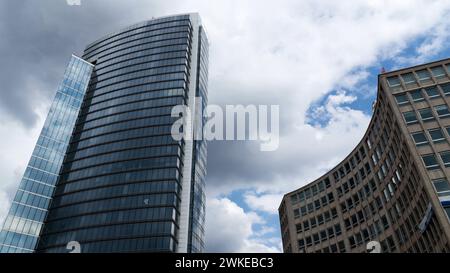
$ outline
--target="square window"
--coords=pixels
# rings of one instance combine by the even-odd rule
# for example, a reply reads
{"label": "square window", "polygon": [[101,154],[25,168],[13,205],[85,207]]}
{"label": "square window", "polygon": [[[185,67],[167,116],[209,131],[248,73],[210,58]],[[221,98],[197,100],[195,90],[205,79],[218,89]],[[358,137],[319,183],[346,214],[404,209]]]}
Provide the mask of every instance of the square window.
{"label": "square window", "polygon": [[424,98],[420,89],[412,91],[411,90],[410,94],[412,98],[415,102],[424,100]]}
{"label": "square window", "polygon": [[426,155],[422,156],[422,159],[426,168],[430,170],[439,168],[439,167],[438,163],[434,154],[428,154],[430,155]]}
{"label": "square window", "polygon": [[410,111],[408,112],[404,112],[403,114],[406,124],[412,124],[417,122],[417,117],[414,111]]}
{"label": "square window", "polygon": [[433,76],[437,78],[444,77],[445,75],[445,71],[443,67],[441,66],[435,66],[437,67],[432,67],[431,69]]}
{"label": "square window", "polygon": [[393,87],[400,86],[400,81],[398,77],[397,76],[393,76],[388,78],[387,79],[388,83],[390,87]]}
{"label": "square window", "polygon": [[425,88],[425,91],[428,96],[428,97],[432,98],[439,97],[439,92],[436,86],[431,86],[433,87],[429,87]]}
{"label": "square window", "polygon": [[432,78],[430,76],[430,72],[429,74],[428,70],[424,69],[422,70],[416,71],[416,73],[420,81],[430,80],[428,79]]}
{"label": "square window", "polygon": [[414,73],[405,73],[407,74],[402,74],[401,76],[403,80],[405,83],[406,84],[413,83],[415,82],[415,78],[413,74]]}
{"label": "square window", "polygon": [[450,196],[450,186],[449,182],[445,179],[436,179],[438,180],[433,180],[433,184],[439,196]]}
{"label": "square window", "polygon": [[443,162],[446,167],[450,167],[450,151],[444,151],[446,152],[441,152],[440,155]]}
{"label": "square window", "polygon": [[432,129],[428,130],[428,132],[433,142],[438,143],[436,142],[441,142],[445,140],[445,138],[441,129],[439,128],[435,129]]}
{"label": "square window", "polygon": [[428,143],[428,141],[424,133],[422,132],[417,132],[412,134],[413,139],[416,145],[416,146],[420,146],[427,145]]}
{"label": "square window", "polygon": [[440,86],[442,89],[444,93],[444,94],[449,95],[450,95],[450,83],[445,83],[447,84],[441,84]]}
{"label": "square window", "polygon": [[420,115],[422,120],[425,121],[429,121],[434,119],[434,117],[430,108],[423,108],[425,109],[420,109],[419,112]]}
{"label": "square window", "polygon": [[402,94],[400,95],[396,95],[395,98],[397,102],[397,104],[401,105],[404,104],[408,103],[408,99],[406,95],[407,94]]}
{"label": "square window", "polygon": [[438,105],[434,107],[436,108],[435,109],[439,117],[443,117],[450,116],[450,112],[447,106],[448,105]]}

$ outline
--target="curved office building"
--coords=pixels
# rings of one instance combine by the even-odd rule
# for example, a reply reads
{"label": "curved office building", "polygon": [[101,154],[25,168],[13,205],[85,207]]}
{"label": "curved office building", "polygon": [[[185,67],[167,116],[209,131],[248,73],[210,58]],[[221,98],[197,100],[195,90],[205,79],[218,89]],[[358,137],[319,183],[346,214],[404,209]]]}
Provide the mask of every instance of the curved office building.
{"label": "curved office building", "polygon": [[[297,190],[285,195],[279,209],[284,252],[326,252],[450,252],[450,110],[450,59],[440,61],[379,75],[377,99],[373,107],[373,116],[362,140],[344,160],[330,171],[315,181]],[[367,243],[374,241],[375,249],[370,246],[368,251]]]}
{"label": "curved office building", "polygon": [[68,252],[67,244],[72,241],[79,243],[82,252],[200,252],[204,249],[205,185],[206,144],[201,141],[174,140],[171,135],[172,124],[180,117],[171,117],[172,108],[177,105],[192,105],[196,97],[201,97],[205,106],[207,93],[208,42],[198,14],[186,14],[155,19],[131,26],[106,36],[87,46],[82,58],[94,65],[92,74],[64,160],[50,207],[37,248],[37,252]]}

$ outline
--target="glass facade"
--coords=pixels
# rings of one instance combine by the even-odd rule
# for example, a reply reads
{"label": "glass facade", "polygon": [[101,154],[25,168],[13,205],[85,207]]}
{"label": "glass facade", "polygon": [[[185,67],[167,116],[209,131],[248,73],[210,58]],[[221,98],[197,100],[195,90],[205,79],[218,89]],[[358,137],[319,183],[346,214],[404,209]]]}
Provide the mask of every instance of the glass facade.
{"label": "glass facade", "polygon": [[[191,180],[192,178],[191,193],[189,234],[188,245],[188,249],[191,252],[201,252],[204,248],[204,240],[205,206],[206,199],[205,192],[206,167],[207,145],[206,140],[194,140],[193,147],[193,156],[192,160],[193,164]],[[208,41],[204,30],[200,27],[199,36],[199,46],[197,80],[196,97],[201,99],[200,112],[207,107],[207,92],[208,70]],[[203,134],[202,126],[196,126],[197,134]],[[202,119],[201,124],[206,124],[206,118],[202,115]]]}
{"label": "glass facade", "polygon": [[93,65],[73,55],[64,74],[64,78],[58,89],[39,137],[14,199],[0,235],[0,253],[21,253],[34,252],[43,223],[45,219],[58,176],[74,125],[84,97],[92,71]]}
{"label": "glass facade", "polygon": [[[197,93],[207,104],[207,56],[208,44],[196,13],[155,19],[131,26],[109,35],[91,44],[85,49],[83,58],[95,65],[62,167],[51,205],[38,245],[38,252],[68,252],[66,245],[73,240],[79,242],[83,253],[92,252],[175,252],[181,249],[188,252],[201,252],[203,248],[205,205],[204,187],[205,183],[206,144],[202,142],[187,146],[184,140],[174,140],[171,135],[171,126],[179,117],[171,117],[171,109],[177,105],[187,105]],[[182,204],[189,206],[189,223],[188,244],[180,249],[180,217]],[[186,166],[192,166],[192,185],[184,185],[182,181]],[[192,192],[190,200],[183,200],[182,192]],[[194,35],[203,35],[201,39],[195,39]],[[189,158],[186,154],[196,155]]]}

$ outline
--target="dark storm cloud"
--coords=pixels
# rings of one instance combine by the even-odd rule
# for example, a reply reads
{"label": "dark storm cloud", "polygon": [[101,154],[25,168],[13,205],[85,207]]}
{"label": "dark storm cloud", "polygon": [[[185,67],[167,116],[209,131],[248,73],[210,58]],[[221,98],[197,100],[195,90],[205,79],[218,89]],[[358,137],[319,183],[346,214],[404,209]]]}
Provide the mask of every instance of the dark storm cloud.
{"label": "dark storm cloud", "polygon": [[[128,23],[134,23],[136,19],[128,15],[120,5],[112,6],[112,1],[82,1],[82,6],[70,6],[63,0],[16,1],[8,0],[0,2],[0,51],[2,58],[0,65],[0,112],[8,117],[18,121],[28,128],[33,126],[37,118],[36,108],[38,104],[45,102],[51,99],[61,78],[65,67],[72,53],[80,54],[88,43]],[[149,18],[156,13],[158,9],[153,9],[144,20]]]}

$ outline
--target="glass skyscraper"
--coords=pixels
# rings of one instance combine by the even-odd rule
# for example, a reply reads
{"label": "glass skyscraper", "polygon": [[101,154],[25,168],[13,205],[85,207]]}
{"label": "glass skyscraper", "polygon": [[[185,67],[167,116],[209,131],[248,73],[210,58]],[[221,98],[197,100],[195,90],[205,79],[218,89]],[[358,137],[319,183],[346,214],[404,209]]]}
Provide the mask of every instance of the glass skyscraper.
{"label": "glass skyscraper", "polygon": [[11,207],[0,234],[0,253],[32,252],[35,248],[54,190],[58,175],[72,132],[92,71],[93,65],[73,55],[65,72],[63,80],[58,89],[32,155],[19,186]]}
{"label": "glass skyscraper", "polygon": [[[177,105],[189,105],[193,111],[201,113],[207,102],[208,41],[198,14],[185,14],[154,19],[140,23],[110,34],[87,46],[82,57],[92,70],[85,94],[78,98],[83,100],[74,124],[64,123],[68,137],[68,147],[63,149],[64,160],[55,165],[55,177],[59,174],[54,191],[48,193],[39,222],[39,231],[35,231],[33,245],[27,245],[26,249],[41,252],[68,252],[67,243],[74,241],[80,244],[82,253],[93,252],[202,252],[204,247],[206,143],[200,140],[175,140],[171,134],[172,125],[179,117],[171,117],[172,108]],[[23,239],[9,235],[8,231],[16,231],[18,220],[12,219],[7,221],[2,235],[7,241],[2,252],[8,252]],[[201,133],[203,123],[193,120],[191,126]],[[203,104],[195,104],[196,97],[200,97]],[[8,228],[8,222],[14,222],[13,227]],[[24,199],[18,191],[19,200]]]}

